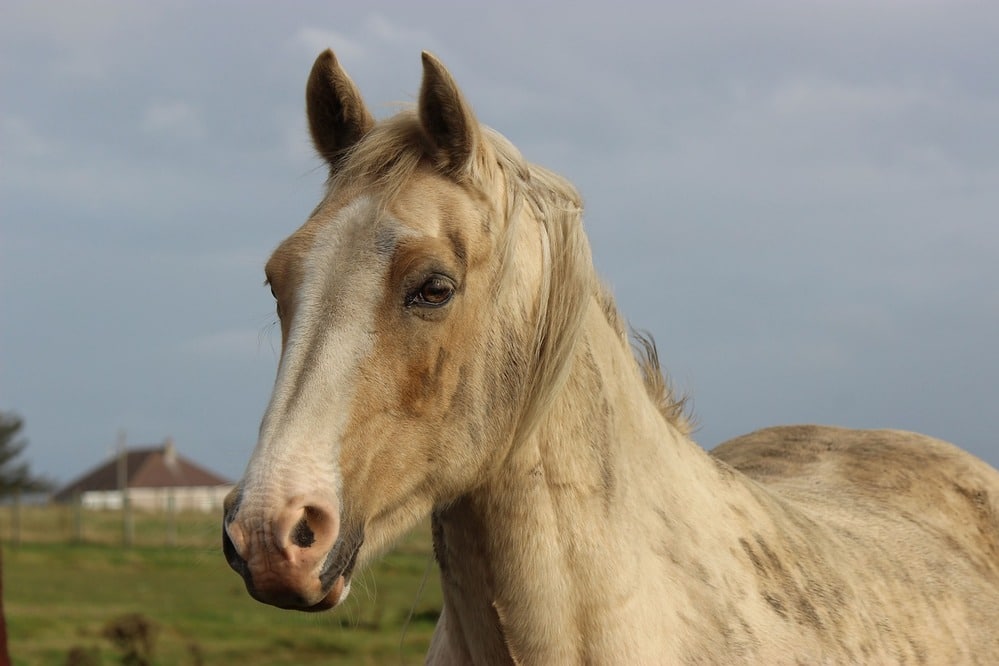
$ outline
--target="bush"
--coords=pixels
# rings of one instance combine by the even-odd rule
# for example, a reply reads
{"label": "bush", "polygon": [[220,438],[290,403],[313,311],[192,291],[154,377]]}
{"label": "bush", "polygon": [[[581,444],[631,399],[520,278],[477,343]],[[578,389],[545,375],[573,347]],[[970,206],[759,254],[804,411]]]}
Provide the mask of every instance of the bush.
{"label": "bush", "polygon": [[117,649],[122,653],[121,663],[126,666],[151,666],[153,658],[158,627],[153,621],[139,613],[130,613],[111,620],[103,629],[102,635],[114,644]]}

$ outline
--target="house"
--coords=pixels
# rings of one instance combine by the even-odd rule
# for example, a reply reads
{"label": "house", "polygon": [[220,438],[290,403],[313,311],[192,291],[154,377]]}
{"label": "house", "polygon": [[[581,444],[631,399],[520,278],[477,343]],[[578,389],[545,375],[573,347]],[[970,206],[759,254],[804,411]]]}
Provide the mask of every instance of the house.
{"label": "house", "polygon": [[79,501],[85,509],[120,509],[122,505],[122,485],[126,488],[131,507],[144,510],[196,510],[205,511],[220,510],[225,496],[233,487],[232,482],[209,471],[178,454],[172,440],[168,438],[161,446],[129,449],[83,475],[56,492],[53,501],[67,503]]}

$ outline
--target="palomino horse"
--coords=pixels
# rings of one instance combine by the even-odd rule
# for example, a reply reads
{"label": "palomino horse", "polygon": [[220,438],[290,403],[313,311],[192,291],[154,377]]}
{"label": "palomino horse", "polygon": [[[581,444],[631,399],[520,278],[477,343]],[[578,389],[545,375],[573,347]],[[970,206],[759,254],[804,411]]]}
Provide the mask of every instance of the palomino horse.
{"label": "palomino horse", "polygon": [[501,136],[479,124],[446,68],[426,53],[417,107],[377,123],[329,50],[318,57],[306,87],[311,137],[330,170],[327,192],[306,223],[279,246],[265,266],[282,326],[282,350],[276,382],[246,474],[226,502],[223,543],[226,556],[255,599],[284,608],[314,611],[334,607],[349,594],[351,575],[429,513],[445,602],[427,660],[439,664],[928,663],[999,663],[999,472],[945,442],[912,433],[795,426],[760,431],[726,443],[709,455],[691,441],[683,411],[663,380],[651,341],[635,356],[613,301],[595,275],[581,223],[581,201],[569,182],[528,162]]}

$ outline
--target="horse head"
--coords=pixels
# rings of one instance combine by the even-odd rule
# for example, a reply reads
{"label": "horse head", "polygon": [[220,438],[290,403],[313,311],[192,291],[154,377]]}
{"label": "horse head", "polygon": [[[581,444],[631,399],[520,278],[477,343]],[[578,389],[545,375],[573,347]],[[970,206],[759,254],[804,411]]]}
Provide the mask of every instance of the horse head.
{"label": "horse head", "polygon": [[562,376],[581,304],[562,296],[564,287],[574,294],[589,277],[589,253],[579,228],[580,204],[574,189],[555,175],[527,164],[505,139],[479,124],[450,74],[434,56],[423,53],[423,78],[417,106],[376,124],[355,86],[329,50],[318,57],[307,83],[307,111],[312,140],[331,171],[325,195],[306,222],[277,248],[266,265],[266,276],[277,303],[282,339],[277,378],[246,473],[226,502],[223,536],[224,554],[257,600],[287,608],[322,611],[347,597],[353,568],[379,552],[434,508],[461,496],[504,462],[514,443],[525,435]]}

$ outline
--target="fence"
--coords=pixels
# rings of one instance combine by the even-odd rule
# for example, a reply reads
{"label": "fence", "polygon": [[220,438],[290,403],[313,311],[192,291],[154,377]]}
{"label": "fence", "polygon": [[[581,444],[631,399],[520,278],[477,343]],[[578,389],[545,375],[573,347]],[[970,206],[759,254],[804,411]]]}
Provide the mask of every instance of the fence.
{"label": "fence", "polygon": [[216,548],[220,545],[221,512],[181,511],[170,505],[161,510],[120,509],[87,509],[79,501],[72,504],[29,504],[16,501],[0,508],[0,540],[11,546],[27,543],[38,544],[95,543],[126,546],[152,546]]}

